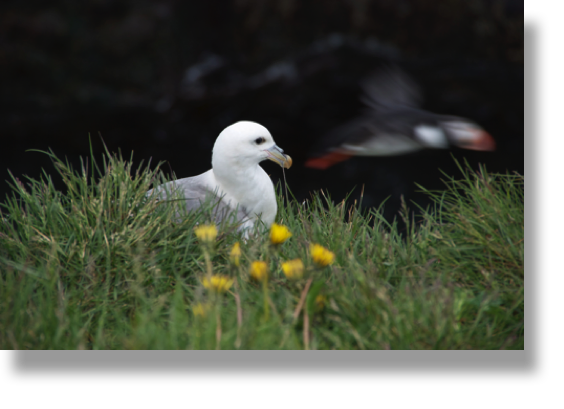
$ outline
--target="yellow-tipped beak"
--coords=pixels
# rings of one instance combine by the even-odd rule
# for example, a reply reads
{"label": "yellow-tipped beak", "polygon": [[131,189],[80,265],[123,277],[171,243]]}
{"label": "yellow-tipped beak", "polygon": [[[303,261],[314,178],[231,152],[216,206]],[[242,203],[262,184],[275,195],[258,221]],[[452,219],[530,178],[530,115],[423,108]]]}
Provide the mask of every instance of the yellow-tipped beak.
{"label": "yellow-tipped beak", "polygon": [[290,156],[283,153],[284,151],[276,145],[273,145],[271,148],[263,150],[268,154],[268,159],[278,164],[282,167],[288,169],[292,166],[292,160]]}

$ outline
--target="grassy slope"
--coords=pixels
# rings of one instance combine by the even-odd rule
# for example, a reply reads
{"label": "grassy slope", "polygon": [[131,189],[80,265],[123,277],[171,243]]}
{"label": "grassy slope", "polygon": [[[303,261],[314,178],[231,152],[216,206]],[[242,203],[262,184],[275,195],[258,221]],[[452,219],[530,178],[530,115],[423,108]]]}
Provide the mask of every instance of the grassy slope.
{"label": "grassy slope", "polygon": [[[161,179],[158,173],[146,171],[131,175],[129,163],[118,157],[108,157],[100,170],[85,165],[79,172],[52,158],[69,191],[65,194],[55,191],[47,174],[41,181],[13,182],[14,196],[1,208],[0,237],[0,349],[197,349],[281,349],[524,349],[524,248],[523,177],[469,172],[463,181],[447,181],[447,191],[428,193],[435,198],[436,208],[425,212],[416,225],[402,212],[409,229],[401,236],[396,225],[388,225],[376,210],[366,214],[327,201],[318,194],[312,203],[280,205],[277,221],[289,227],[294,235],[276,251],[272,251],[265,233],[241,244],[243,255],[239,269],[229,263],[229,250],[239,238],[232,226],[222,226],[212,256],[213,272],[236,277],[236,283],[227,293],[214,298],[199,282],[206,270],[202,249],[194,234],[195,223],[208,220],[208,210],[186,216],[182,223],[174,224],[175,203],[157,205],[145,201],[143,194]],[[248,267],[253,260],[268,260],[271,271],[269,286],[269,320],[265,319],[262,287],[248,278]],[[310,272],[304,281],[289,282],[280,271],[280,262],[301,257]],[[336,253],[335,263],[328,267],[314,269],[309,256],[309,243],[319,243]],[[206,307],[206,314],[194,314],[192,310],[198,302]],[[302,294],[306,297],[299,314],[294,314]],[[221,332],[217,331],[220,316]]]}

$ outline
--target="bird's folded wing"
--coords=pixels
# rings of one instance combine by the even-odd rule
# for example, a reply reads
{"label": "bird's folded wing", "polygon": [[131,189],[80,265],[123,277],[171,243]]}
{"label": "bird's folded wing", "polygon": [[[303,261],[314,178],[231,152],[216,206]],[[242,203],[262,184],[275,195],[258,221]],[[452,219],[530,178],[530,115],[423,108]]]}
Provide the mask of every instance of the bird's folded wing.
{"label": "bird's folded wing", "polygon": [[[216,187],[214,190],[205,183],[201,175],[169,182],[149,191],[147,195],[156,194],[159,200],[179,200],[184,202],[187,212],[209,209],[213,218],[216,223],[220,223],[225,221],[242,222],[249,220],[250,216],[246,208],[240,205],[233,205],[230,201],[226,200],[224,195]],[[234,217],[236,220],[229,220]]]}

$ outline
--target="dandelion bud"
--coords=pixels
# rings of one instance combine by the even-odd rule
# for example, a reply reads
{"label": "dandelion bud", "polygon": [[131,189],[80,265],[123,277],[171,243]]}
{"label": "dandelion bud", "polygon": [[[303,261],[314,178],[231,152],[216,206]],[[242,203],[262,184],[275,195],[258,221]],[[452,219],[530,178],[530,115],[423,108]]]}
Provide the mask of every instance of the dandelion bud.
{"label": "dandelion bud", "polygon": [[202,225],[195,228],[195,233],[198,239],[204,243],[212,243],[215,239],[217,235],[217,229],[215,225]]}
{"label": "dandelion bud", "polygon": [[230,253],[230,259],[232,264],[238,267],[240,264],[241,251],[239,242],[236,242],[232,248],[231,252]]}
{"label": "dandelion bud", "polygon": [[195,317],[196,316],[205,317],[209,308],[210,307],[201,303],[197,303],[192,307],[192,311]]}
{"label": "dandelion bud", "polygon": [[325,295],[320,294],[316,296],[315,301],[315,306],[317,310],[322,310],[324,307],[327,300],[327,296]]}
{"label": "dandelion bud", "polygon": [[270,240],[273,245],[279,245],[283,243],[293,235],[286,226],[273,223],[271,227],[270,234]]}
{"label": "dandelion bud", "polygon": [[263,281],[267,279],[268,273],[268,267],[265,261],[255,261],[251,264],[250,275],[254,280],[259,281]]}
{"label": "dandelion bud", "polygon": [[295,259],[282,263],[281,267],[286,277],[290,280],[300,280],[303,276],[304,267],[303,263],[301,259]]}
{"label": "dandelion bud", "polygon": [[204,278],[202,281],[203,286],[207,289],[213,291],[217,293],[223,293],[227,291],[232,285],[234,281],[233,279],[226,276],[220,275],[214,275],[209,278]]}
{"label": "dandelion bud", "polygon": [[314,262],[320,267],[324,267],[333,263],[335,258],[335,254],[322,246],[318,244],[311,244],[310,247],[311,256]]}

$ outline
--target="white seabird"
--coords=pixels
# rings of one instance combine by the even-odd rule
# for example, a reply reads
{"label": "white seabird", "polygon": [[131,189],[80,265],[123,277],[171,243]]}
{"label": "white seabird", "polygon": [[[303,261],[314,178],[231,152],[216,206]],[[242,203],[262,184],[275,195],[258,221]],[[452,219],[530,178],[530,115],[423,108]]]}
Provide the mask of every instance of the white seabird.
{"label": "white seabird", "polygon": [[289,169],[293,160],[276,145],[269,131],[262,125],[249,121],[240,121],[224,129],[217,138],[212,151],[212,169],[199,175],[169,182],[149,191],[148,196],[156,192],[158,199],[179,197],[185,200],[187,212],[197,209],[205,203],[214,203],[213,213],[216,223],[220,223],[233,214],[241,224],[239,230],[246,230],[253,227],[259,218],[268,227],[273,223],[277,212],[277,205],[273,183],[259,163],[267,159],[274,161],[282,167]]}

